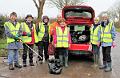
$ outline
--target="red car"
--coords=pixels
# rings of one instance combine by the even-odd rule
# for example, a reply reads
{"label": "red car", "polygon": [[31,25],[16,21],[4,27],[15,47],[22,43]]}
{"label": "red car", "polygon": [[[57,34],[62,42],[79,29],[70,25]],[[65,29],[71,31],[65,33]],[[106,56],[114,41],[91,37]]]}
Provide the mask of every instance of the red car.
{"label": "red car", "polygon": [[62,17],[66,19],[66,22],[68,27],[70,31],[71,37],[72,42],[70,48],[69,47],[70,53],[79,54],[92,54],[91,50],[90,49],[90,28],[94,20],[95,14],[93,8],[89,6],[65,6],[62,10]]}

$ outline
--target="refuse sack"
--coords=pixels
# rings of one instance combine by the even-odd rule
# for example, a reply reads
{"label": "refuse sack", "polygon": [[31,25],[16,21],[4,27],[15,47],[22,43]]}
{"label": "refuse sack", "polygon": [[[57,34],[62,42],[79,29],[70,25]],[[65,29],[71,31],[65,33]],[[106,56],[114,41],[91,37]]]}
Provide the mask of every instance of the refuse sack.
{"label": "refuse sack", "polygon": [[60,64],[60,60],[58,59],[51,59],[53,60],[49,60],[48,65],[50,75],[51,74],[61,74],[62,70],[62,65]]}

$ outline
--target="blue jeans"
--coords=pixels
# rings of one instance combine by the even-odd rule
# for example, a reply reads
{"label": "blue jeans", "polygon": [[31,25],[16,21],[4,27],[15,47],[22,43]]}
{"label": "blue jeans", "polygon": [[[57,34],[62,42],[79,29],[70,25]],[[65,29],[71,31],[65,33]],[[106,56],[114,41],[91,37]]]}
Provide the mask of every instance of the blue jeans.
{"label": "blue jeans", "polygon": [[9,64],[13,64],[13,62],[16,63],[18,63],[18,56],[19,54],[18,49],[9,49],[8,52],[8,62]]}

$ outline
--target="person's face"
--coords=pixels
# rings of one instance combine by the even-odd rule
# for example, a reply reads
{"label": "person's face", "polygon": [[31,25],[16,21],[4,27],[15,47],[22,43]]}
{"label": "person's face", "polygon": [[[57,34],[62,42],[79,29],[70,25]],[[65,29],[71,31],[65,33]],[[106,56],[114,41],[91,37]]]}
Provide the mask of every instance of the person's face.
{"label": "person's face", "polygon": [[97,24],[98,24],[99,20],[98,19],[94,19],[94,23]]}
{"label": "person's face", "polygon": [[103,16],[102,19],[104,22],[107,22],[108,18],[108,16]]}
{"label": "person's face", "polygon": [[30,23],[34,20],[33,19],[32,17],[29,17],[25,20]]}
{"label": "person's face", "polygon": [[11,15],[10,18],[10,20],[15,21],[17,18],[17,16],[13,15]]}
{"label": "person's face", "polygon": [[59,21],[63,18],[60,16],[59,16],[57,17],[57,21]]}
{"label": "person's face", "polygon": [[66,25],[66,23],[65,22],[61,22],[59,23],[61,27],[65,27]]}
{"label": "person's face", "polygon": [[43,20],[45,22],[43,23],[48,23],[49,21],[47,18]]}

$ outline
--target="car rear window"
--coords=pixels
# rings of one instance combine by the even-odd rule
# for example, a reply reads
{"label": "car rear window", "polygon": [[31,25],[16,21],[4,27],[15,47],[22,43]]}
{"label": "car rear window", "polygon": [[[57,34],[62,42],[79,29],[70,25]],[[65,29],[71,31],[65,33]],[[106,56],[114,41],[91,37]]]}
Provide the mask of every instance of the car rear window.
{"label": "car rear window", "polygon": [[90,12],[82,11],[78,11],[74,10],[76,11],[68,11],[65,13],[65,17],[68,18],[72,17],[83,18],[92,18],[92,14]]}

